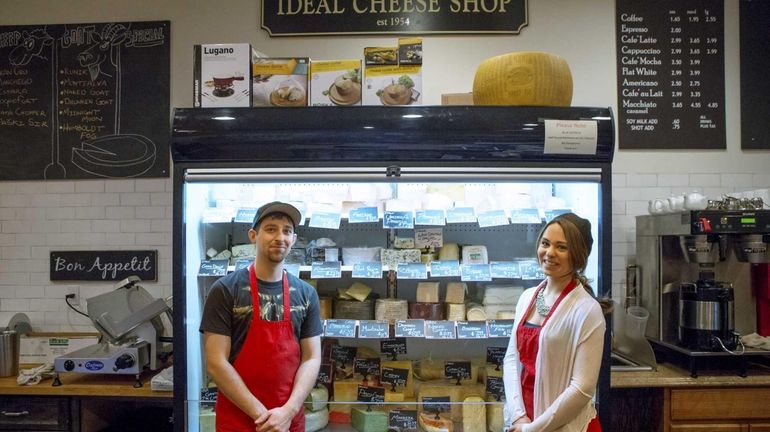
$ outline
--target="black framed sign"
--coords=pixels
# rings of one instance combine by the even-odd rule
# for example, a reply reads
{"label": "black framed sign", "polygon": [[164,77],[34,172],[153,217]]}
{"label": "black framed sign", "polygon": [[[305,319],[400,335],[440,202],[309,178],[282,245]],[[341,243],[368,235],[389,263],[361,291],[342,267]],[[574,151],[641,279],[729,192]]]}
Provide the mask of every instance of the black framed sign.
{"label": "black framed sign", "polygon": [[528,24],[527,0],[399,0],[377,1],[345,0],[321,0],[313,2],[297,0],[277,0],[273,1],[262,1],[261,26],[272,36],[372,34],[517,34]]}
{"label": "black framed sign", "polygon": [[72,281],[119,281],[131,276],[136,276],[145,281],[157,281],[157,250],[120,250],[116,251],[50,251],[50,281],[57,281],[65,280]]}
{"label": "black framed sign", "polygon": [[616,0],[616,30],[619,149],[726,149],[724,47],[724,0]]}
{"label": "black framed sign", "polygon": [[770,1],[740,0],[740,107],[741,129],[741,146],[743,150],[754,149],[770,149],[770,129],[767,121],[770,117],[770,80],[766,79],[770,68],[770,58],[767,54],[770,50]]}

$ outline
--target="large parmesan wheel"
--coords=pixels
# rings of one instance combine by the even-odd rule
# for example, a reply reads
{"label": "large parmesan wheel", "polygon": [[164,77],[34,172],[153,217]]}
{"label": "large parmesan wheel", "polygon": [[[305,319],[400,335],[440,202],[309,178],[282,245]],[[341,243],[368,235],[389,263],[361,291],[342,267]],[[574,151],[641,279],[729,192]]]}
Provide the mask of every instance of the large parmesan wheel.
{"label": "large parmesan wheel", "polygon": [[473,100],[475,105],[517,105],[540,106],[570,106],[572,98],[573,86],[570,69],[566,61],[558,55],[544,52],[514,52],[486,59],[477,69],[473,85]]}

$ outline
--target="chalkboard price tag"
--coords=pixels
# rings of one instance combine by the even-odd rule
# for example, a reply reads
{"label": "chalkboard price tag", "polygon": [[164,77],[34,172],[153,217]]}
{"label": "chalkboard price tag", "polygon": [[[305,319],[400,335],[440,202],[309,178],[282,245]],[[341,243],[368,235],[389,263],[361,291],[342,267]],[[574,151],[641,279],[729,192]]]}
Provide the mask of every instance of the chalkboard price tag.
{"label": "chalkboard price tag", "polygon": [[467,379],[471,378],[471,362],[463,361],[445,361],[444,366],[444,377],[451,379],[456,379],[458,382],[463,379]]}
{"label": "chalkboard price tag", "polygon": [[249,224],[253,223],[257,210],[256,208],[238,208],[235,216],[233,222],[238,223],[249,223]]}
{"label": "chalkboard price tag", "polygon": [[422,397],[422,410],[428,412],[437,414],[444,413],[448,413],[450,410],[450,396],[440,396],[438,397]]}
{"label": "chalkboard price tag", "polygon": [[293,275],[297,277],[300,277],[300,264],[284,264],[284,270],[288,273]]}
{"label": "chalkboard price tag", "polygon": [[495,364],[497,367],[502,366],[504,358],[507,348],[505,347],[487,347],[486,363]]}
{"label": "chalkboard price tag", "polygon": [[358,385],[357,402],[372,403],[384,403],[385,391],[384,387],[379,387]]}
{"label": "chalkboard price tag", "polygon": [[398,338],[380,340],[380,352],[384,355],[390,356],[394,361],[397,357],[398,354],[403,355],[407,354],[407,346],[406,339],[402,337]]}
{"label": "chalkboard price tag", "polygon": [[461,269],[461,281],[491,281],[492,279],[490,271],[490,266],[487,264],[464,264]]}
{"label": "chalkboard price tag", "polygon": [[341,220],[341,214],[334,212],[314,212],[309,222],[308,226],[313,228],[334,229],[339,229],[340,224]]}
{"label": "chalkboard price tag", "polygon": [[329,337],[333,337],[354,338],[356,329],[356,320],[342,319],[327,319],[324,336]]}
{"label": "chalkboard price tag", "polygon": [[327,261],[325,262],[313,262],[311,266],[311,279],[337,278],[341,278],[341,263],[338,261]]}
{"label": "chalkboard price tag", "polygon": [[219,260],[212,260],[202,261],[199,268],[198,276],[223,276],[227,274],[227,270],[229,262],[228,259],[223,259]]}
{"label": "chalkboard price tag", "polygon": [[410,337],[423,338],[425,335],[425,321],[419,319],[417,320],[396,320],[395,325],[395,335],[398,339],[398,337]]}
{"label": "chalkboard price tag", "polygon": [[523,208],[519,209],[510,209],[510,217],[511,223],[518,224],[538,224],[543,223],[539,214],[539,210],[535,208]]}
{"label": "chalkboard price tag", "polygon": [[354,278],[374,278],[378,279],[382,278],[382,273],[383,271],[381,262],[358,262],[353,265],[352,276]]}
{"label": "chalkboard price tag", "polygon": [[486,392],[495,398],[497,402],[504,400],[504,386],[502,377],[498,377],[488,376],[486,386]]}
{"label": "chalkboard price tag", "polygon": [[443,226],[446,224],[446,216],[444,210],[417,210],[415,214],[415,225]]}
{"label": "chalkboard price tag", "polygon": [[488,320],[488,326],[489,330],[488,333],[490,338],[497,338],[495,337],[505,338],[510,337],[512,333],[514,321],[512,320]]}
{"label": "chalkboard price tag", "polygon": [[209,402],[213,402],[217,400],[218,388],[206,388],[201,390],[201,392],[200,401]]}
{"label": "chalkboard price tag", "polygon": [[521,277],[521,273],[519,263],[514,261],[491,261],[490,264],[490,274],[492,278],[502,278],[517,279]]}
{"label": "chalkboard price tag", "polygon": [[240,270],[244,268],[248,268],[249,266],[253,261],[254,260],[248,259],[240,259],[236,261],[234,271],[236,271]]}
{"label": "chalkboard price tag", "polygon": [[354,373],[361,374],[366,378],[373,377],[380,377],[380,367],[381,367],[379,358],[354,358]]}
{"label": "chalkboard price tag", "polygon": [[383,219],[383,228],[390,229],[411,229],[414,227],[413,212],[409,211],[385,211]]}
{"label": "chalkboard price tag", "polygon": [[326,385],[332,384],[333,371],[334,371],[332,363],[322,363],[320,367],[317,379],[317,382]]}
{"label": "chalkboard price tag", "polygon": [[352,346],[333,345],[331,353],[331,359],[340,364],[342,369],[344,369],[346,365],[351,365],[354,361],[357,350],[357,348]]}
{"label": "chalkboard price tag", "polygon": [[484,212],[478,215],[478,223],[479,227],[501,226],[509,224],[509,220],[504,210],[494,210],[490,211]]}
{"label": "chalkboard price tag", "polygon": [[391,386],[391,391],[397,391],[397,387],[403,387],[406,385],[410,371],[406,369],[387,367],[383,367],[380,378],[380,382],[383,384],[387,384]]}
{"label": "chalkboard price tag", "polygon": [[359,208],[351,209],[348,216],[348,223],[367,223],[376,222],[379,220],[378,211],[378,207],[361,207]]}
{"label": "chalkboard price tag", "polygon": [[545,276],[541,269],[539,264],[536,259],[528,259],[519,261],[519,265],[521,274],[521,279],[528,280],[540,280],[545,278]]}
{"label": "chalkboard price tag", "polygon": [[373,338],[380,339],[387,338],[391,335],[389,333],[390,327],[388,321],[380,321],[360,320],[358,330],[359,328],[358,338]]}
{"label": "chalkboard price tag", "polygon": [[390,410],[388,413],[388,430],[404,432],[418,432],[417,419],[417,410]]}
{"label": "chalkboard price tag", "polygon": [[483,339],[487,338],[487,326],[485,321],[457,321],[457,339]]}
{"label": "chalkboard price tag", "polygon": [[397,279],[427,279],[427,268],[426,264],[420,263],[397,263]]}
{"label": "chalkboard price tag", "polygon": [[445,321],[425,320],[425,339],[455,339],[455,321]]}
{"label": "chalkboard price tag", "polygon": [[473,223],[477,221],[474,208],[470,207],[462,207],[460,208],[454,208],[447,210],[446,219],[447,223]]}
{"label": "chalkboard price tag", "polygon": [[431,277],[456,277],[461,275],[459,261],[453,260],[444,260],[442,261],[432,261],[430,264],[430,271]]}

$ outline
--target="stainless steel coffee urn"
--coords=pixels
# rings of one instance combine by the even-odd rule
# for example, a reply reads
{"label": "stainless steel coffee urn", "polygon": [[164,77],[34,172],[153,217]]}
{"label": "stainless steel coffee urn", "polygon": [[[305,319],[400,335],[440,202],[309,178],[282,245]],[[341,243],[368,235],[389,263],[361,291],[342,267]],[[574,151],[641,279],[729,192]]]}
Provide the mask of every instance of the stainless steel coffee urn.
{"label": "stainless steel coffee urn", "polygon": [[699,280],[694,283],[682,283],[679,288],[679,344],[694,351],[718,351],[726,349],[736,349],[737,339],[734,329],[734,292],[731,283],[709,280]]}

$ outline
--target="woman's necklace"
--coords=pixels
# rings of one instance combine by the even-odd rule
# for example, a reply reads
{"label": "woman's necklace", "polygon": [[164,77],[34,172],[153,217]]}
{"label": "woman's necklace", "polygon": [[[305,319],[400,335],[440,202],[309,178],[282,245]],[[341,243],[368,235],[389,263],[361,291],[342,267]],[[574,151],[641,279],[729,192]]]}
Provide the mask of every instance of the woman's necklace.
{"label": "woman's necklace", "polygon": [[539,315],[546,317],[549,313],[551,309],[551,306],[547,305],[544,296],[545,286],[538,291],[536,296],[535,303],[536,310]]}

